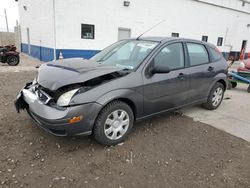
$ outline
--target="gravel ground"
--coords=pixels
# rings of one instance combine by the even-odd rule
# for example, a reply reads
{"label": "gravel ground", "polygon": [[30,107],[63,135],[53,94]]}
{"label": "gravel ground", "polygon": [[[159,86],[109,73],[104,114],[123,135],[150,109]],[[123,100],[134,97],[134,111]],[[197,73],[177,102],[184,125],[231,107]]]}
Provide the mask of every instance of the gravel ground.
{"label": "gravel ground", "polygon": [[[114,147],[104,147],[99,145],[90,137],[72,137],[62,138],[53,136],[36,127],[26,113],[17,114],[13,105],[13,101],[19,89],[28,81],[32,80],[37,72],[33,71],[8,72],[0,71],[0,77],[1,83],[0,94],[0,187],[106,187],[137,187],[208,187],[250,187],[250,143],[237,138],[200,122],[195,122],[190,118],[174,113],[160,116],[136,124],[131,134],[124,143]],[[7,68],[3,66],[0,70]]]}

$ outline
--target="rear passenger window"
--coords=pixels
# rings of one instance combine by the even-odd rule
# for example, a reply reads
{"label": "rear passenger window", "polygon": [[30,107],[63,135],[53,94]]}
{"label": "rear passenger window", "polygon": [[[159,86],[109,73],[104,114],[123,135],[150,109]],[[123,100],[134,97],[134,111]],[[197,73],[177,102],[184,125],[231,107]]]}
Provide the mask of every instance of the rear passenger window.
{"label": "rear passenger window", "polygon": [[222,55],[218,50],[219,49],[209,47],[210,53],[211,53],[211,57],[212,61],[217,61],[221,59]]}
{"label": "rear passenger window", "polygon": [[158,65],[167,67],[171,70],[183,68],[184,66],[184,56],[183,47],[182,43],[175,43],[168,45],[161,50],[155,57],[154,60],[155,65]]}
{"label": "rear passenger window", "polygon": [[187,43],[187,47],[190,59],[190,65],[193,66],[203,64],[205,64],[209,62],[209,57],[206,49],[204,45],[192,43]]}

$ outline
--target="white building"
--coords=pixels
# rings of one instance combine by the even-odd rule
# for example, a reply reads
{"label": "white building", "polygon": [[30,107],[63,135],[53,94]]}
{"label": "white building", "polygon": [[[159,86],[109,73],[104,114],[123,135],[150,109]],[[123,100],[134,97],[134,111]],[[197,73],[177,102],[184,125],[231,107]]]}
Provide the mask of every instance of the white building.
{"label": "white building", "polygon": [[226,54],[235,54],[238,56],[243,47],[248,53],[250,50],[250,0],[126,0],[54,0],[18,0],[19,4],[19,8],[21,31],[22,51],[43,61],[49,61],[58,58],[60,50],[65,58],[74,57],[81,57],[88,58],[92,56],[100,50],[120,39],[127,37],[136,37],[160,21],[166,20],[144,36],[176,36],[201,40],[205,40],[218,46],[219,49]]}

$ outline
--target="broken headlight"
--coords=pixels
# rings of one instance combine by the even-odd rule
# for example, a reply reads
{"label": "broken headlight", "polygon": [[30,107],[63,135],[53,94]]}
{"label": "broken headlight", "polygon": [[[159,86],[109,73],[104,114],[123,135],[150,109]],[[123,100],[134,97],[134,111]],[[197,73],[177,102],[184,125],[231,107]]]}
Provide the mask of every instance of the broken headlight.
{"label": "broken headlight", "polygon": [[79,89],[73,89],[75,90],[71,90],[69,91],[64,93],[58,98],[57,103],[58,106],[68,106],[70,102],[70,101],[73,96]]}

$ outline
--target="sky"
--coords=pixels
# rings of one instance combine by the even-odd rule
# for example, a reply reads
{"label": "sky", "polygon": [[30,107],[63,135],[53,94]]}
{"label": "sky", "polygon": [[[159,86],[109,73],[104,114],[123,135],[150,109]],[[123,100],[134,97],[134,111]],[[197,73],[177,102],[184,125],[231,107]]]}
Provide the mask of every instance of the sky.
{"label": "sky", "polygon": [[10,31],[14,31],[14,27],[16,24],[16,20],[18,20],[18,5],[16,1],[14,0],[0,0],[0,31],[7,31],[6,26],[5,16],[4,12],[4,8],[6,8],[7,15],[9,28]]}

